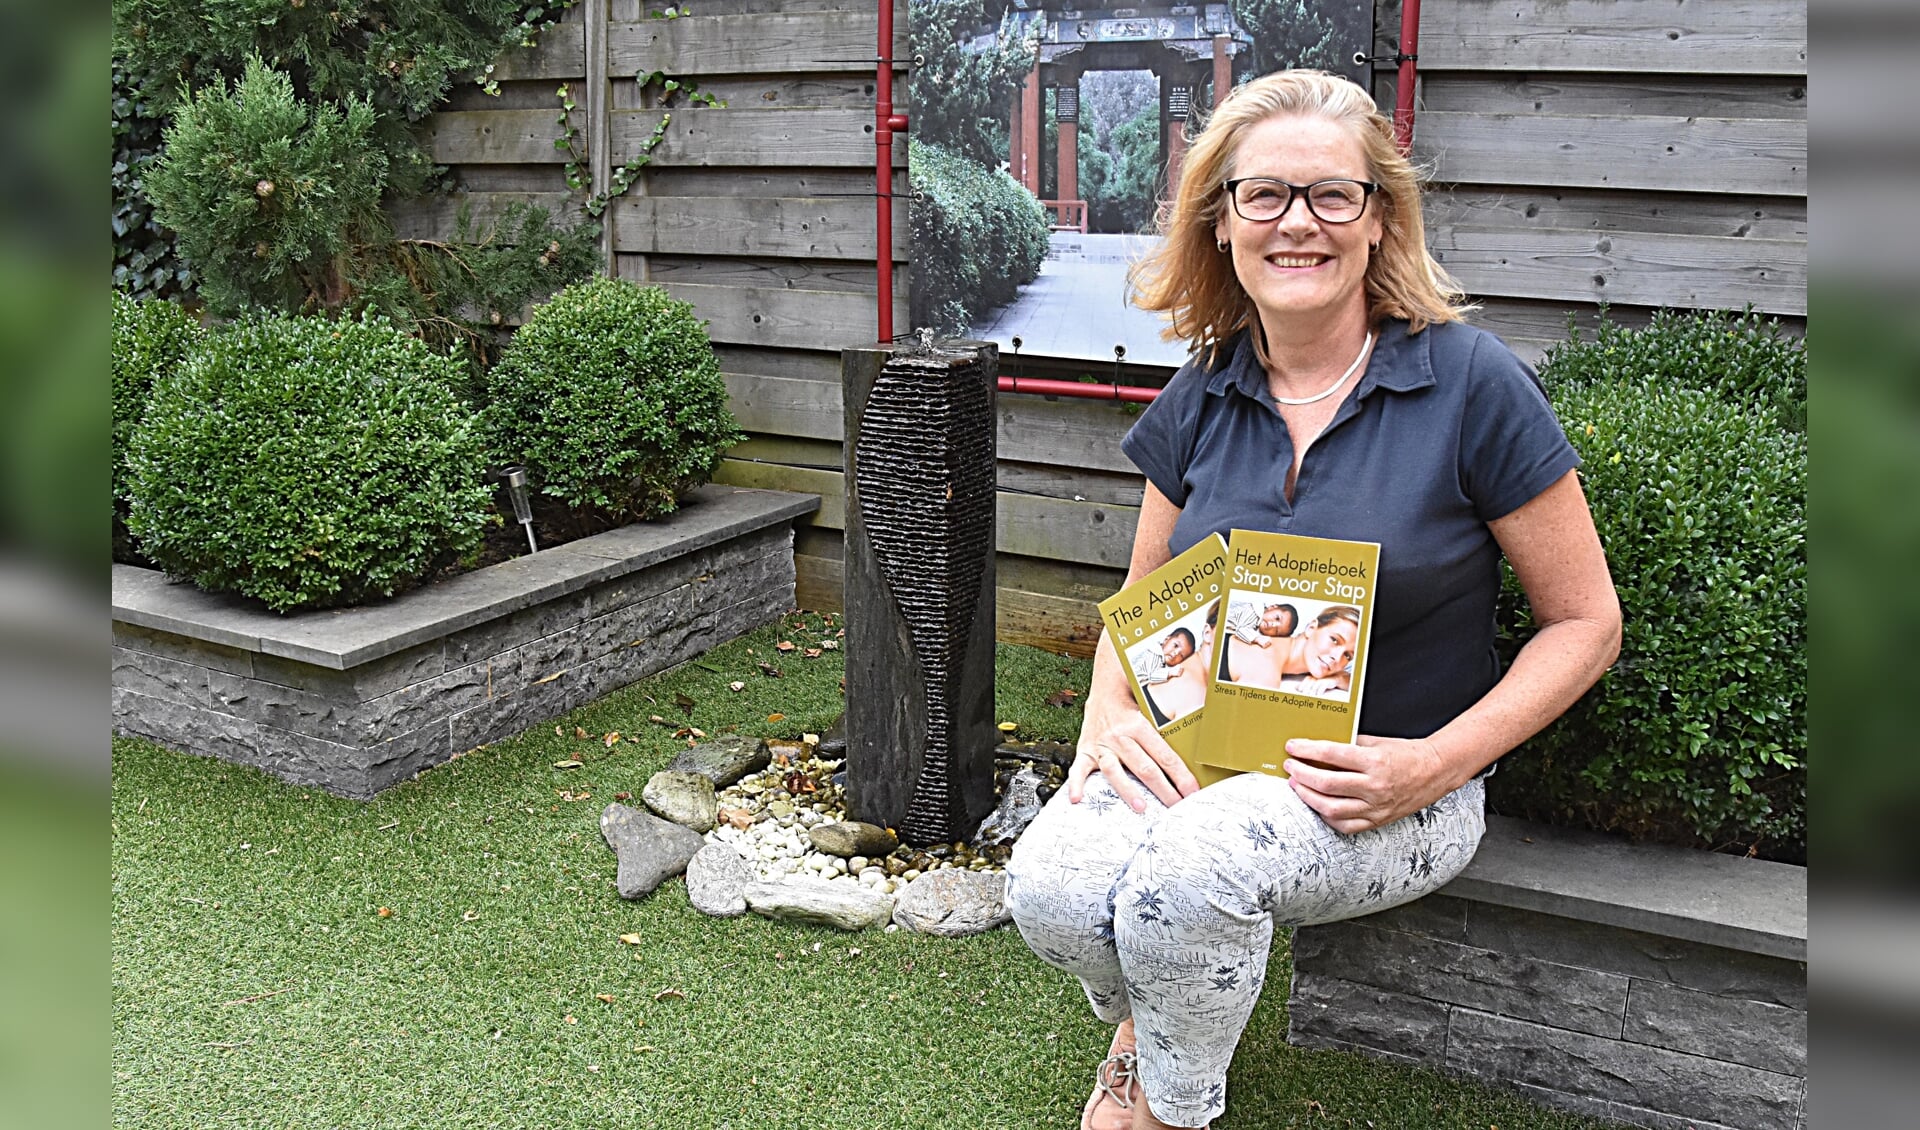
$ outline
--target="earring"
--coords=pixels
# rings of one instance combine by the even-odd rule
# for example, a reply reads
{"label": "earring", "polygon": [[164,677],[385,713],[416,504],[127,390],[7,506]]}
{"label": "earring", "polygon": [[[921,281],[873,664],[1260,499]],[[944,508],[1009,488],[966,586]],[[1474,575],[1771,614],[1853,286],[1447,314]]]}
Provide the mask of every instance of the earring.
{"label": "earring", "polygon": [[1369,243],[1369,253],[1376,256],[1380,250],[1380,242]]}
{"label": "earring", "polygon": [[1216,247],[1218,251],[1224,253],[1229,250],[1230,246],[1228,241],[1216,239]]}

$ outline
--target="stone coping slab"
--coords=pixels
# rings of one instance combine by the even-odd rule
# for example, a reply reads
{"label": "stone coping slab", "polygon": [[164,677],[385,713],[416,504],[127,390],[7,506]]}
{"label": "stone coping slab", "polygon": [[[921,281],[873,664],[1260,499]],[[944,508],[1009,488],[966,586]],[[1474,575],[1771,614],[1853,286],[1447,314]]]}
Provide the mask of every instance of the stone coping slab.
{"label": "stone coping slab", "polygon": [[112,614],[116,621],[339,670],[353,667],[691,552],[814,512],[821,503],[816,495],[710,485],[693,490],[671,516],[638,523],[457,576],[378,603],[349,608],[277,614],[255,601],[229,595],[208,593],[156,571],[120,564],[113,565]]}
{"label": "stone coping slab", "polygon": [[1456,897],[1686,939],[1720,947],[1798,961],[1806,961],[1807,915],[1807,873],[1804,867],[1658,845],[1635,844],[1614,837],[1489,815],[1482,844],[1469,867],[1439,892]]}

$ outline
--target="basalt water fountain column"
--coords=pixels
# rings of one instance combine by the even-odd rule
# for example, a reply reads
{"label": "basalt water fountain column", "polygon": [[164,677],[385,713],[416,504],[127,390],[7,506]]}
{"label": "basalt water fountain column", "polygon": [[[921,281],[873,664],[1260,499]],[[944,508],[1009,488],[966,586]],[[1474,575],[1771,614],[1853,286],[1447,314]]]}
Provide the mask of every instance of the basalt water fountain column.
{"label": "basalt water fountain column", "polygon": [[843,352],[845,484],[844,601],[847,614],[846,720],[848,804],[852,818],[896,829],[903,842],[919,845],[969,838],[993,806],[995,582],[995,390],[998,350],[990,343],[950,342],[934,345],[855,348]]}

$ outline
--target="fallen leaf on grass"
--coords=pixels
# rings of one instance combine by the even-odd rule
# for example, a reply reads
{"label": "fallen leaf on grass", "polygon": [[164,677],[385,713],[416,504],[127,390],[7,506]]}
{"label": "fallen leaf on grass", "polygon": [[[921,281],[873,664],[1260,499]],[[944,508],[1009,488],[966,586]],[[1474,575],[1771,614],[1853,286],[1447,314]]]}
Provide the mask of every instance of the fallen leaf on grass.
{"label": "fallen leaf on grass", "polygon": [[671,727],[672,723],[668,722],[665,718],[659,715],[649,715],[649,722],[660,725]]}
{"label": "fallen leaf on grass", "polygon": [[622,792],[614,793],[614,800],[627,801],[631,799],[631,792]]}
{"label": "fallen leaf on grass", "polygon": [[574,729],[574,735],[577,740],[585,740],[589,735],[583,727],[577,726]]}
{"label": "fallen leaf on grass", "polygon": [[767,716],[768,723],[776,723],[784,720],[786,716],[780,712],[774,712]]}
{"label": "fallen leaf on grass", "polygon": [[746,686],[745,682],[736,680],[729,684],[729,689],[734,692],[740,692],[744,691]]}
{"label": "fallen leaf on grass", "polygon": [[827,650],[837,650],[842,646],[837,639],[823,641],[821,647]]}
{"label": "fallen leaf on grass", "polygon": [[553,767],[557,769],[575,769],[583,767],[583,763],[577,760],[571,759],[567,759],[553,763]]}
{"label": "fallen leaf on grass", "polygon": [[822,654],[822,650],[818,648],[807,648],[803,653],[804,657],[810,659],[819,658]]}
{"label": "fallen leaf on grass", "polygon": [[1046,705],[1058,708],[1071,707],[1078,696],[1078,692],[1071,689],[1063,689],[1048,696],[1045,700]]}
{"label": "fallen leaf on grass", "polygon": [[791,640],[782,640],[776,646],[777,650],[783,652],[792,652],[797,647]]}
{"label": "fallen leaf on grass", "polygon": [[600,993],[595,995],[597,1000],[610,1004],[615,1003],[615,999],[613,995],[608,993]]}
{"label": "fallen leaf on grass", "polygon": [[578,1023],[577,1018],[572,1015],[567,1015],[563,1017],[564,1022],[571,1025]]}
{"label": "fallen leaf on grass", "polygon": [[637,945],[641,944],[642,939],[640,935],[636,933],[626,933],[620,935],[618,940],[624,944],[633,945]]}
{"label": "fallen leaf on grass", "polygon": [[778,678],[782,677],[782,672],[780,668],[766,661],[760,661],[757,665],[761,672],[766,676],[770,678]]}
{"label": "fallen leaf on grass", "polygon": [[477,920],[479,916],[478,912],[473,910],[468,910],[462,914],[462,921],[471,922]]}
{"label": "fallen leaf on grass", "polygon": [[605,747],[610,748],[621,740],[621,734],[617,731],[613,731],[604,735],[601,740]]}
{"label": "fallen leaf on grass", "polygon": [[554,728],[554,732],[556,736],[564,736],[562,727],[557,725]]}
{"label": "fallen leaf on grass", "polygon": [[696,705],[696,701],[681,691],[674,696],[674,703],[689,717]]}
{"label": "fallen leaf on grass", "polygon": [[658,1001],[669,998],[682,1000],[686,999],[686,994],[682,991],[676,988],[667,988],[655,994],[653,1000]]}
{"label": "fallen leaf on grass", "polygon": [[392,917],[393,913],[390,907],[382,906],[377,909],[376,913],[378,917],[385,918]]}

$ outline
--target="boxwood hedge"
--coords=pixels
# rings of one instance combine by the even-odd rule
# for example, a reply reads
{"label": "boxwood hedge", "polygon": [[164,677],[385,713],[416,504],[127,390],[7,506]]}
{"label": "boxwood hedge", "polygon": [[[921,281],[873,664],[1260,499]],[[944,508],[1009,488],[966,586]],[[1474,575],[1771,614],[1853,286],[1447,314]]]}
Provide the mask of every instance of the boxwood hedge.
{"label": "boxwood hedge", "polygon": [[493,511],[476,421],[448,389],[460,378],[460,365],[378,318],[344,321],[274,315],[246,319],[207,339],[170,373],[159,376],[128,453],[129,528],[153,563],[204,588],[255,597],[276,611],[352,603],[394,593],[475,551]]}
{"label": "boxwood hedge", "polygon": [[500,463],[525,465],[535,488],[602,526],[671,513],[682,493],[709,480],[728,448],[743,439],[727,406],[727,393],[704,326],[688,303],[673,299],[662,290],[616,279],[598,278],[570,286],[536,309],[486,376],[486,431],[491,452]]}
{"label": "boxwood hedge", "polygon": [[930,327],[942,334],[960,334],[980,315],[1015,298],[1018,287],[1036,278],[1048,248],[1048,219],[1044,206],[1003,171],[988,169],[931,144],[911,140],[909,166],[916,200],[911,212],[912,239],[916,252],[910,316],[914,327]]}
{"label": "boxwood hedge", "polygon": [[145,411],[155,378],[170,372],[204,336],[199,322],[175,303],[160,299],[136,300],[118,291],[113,294],[111,319],[112,449],[113,548],[116,561],[131,556],[124,528],[126,485],[125,456],[134,430]]}
{"label": "boxwood hedge", "polygon": [[[1503,763],[1489,793],[1496,810],[1653,838],[1804,859],[1807,745],[1807,439],[1795,422],[1804,419],[1805,345],[1743,319],[1665,314],[1646,330],[1609,329],[1595,342],[1566,344],[1551,351],[1541,371],[1563,425],[1584,460],[1582,478],[1624,612],[1623,649],[1616,667],[1567,713]],[[1503,596],[1503,624],[1516,649],[1534,630],[1511,574]]]}

